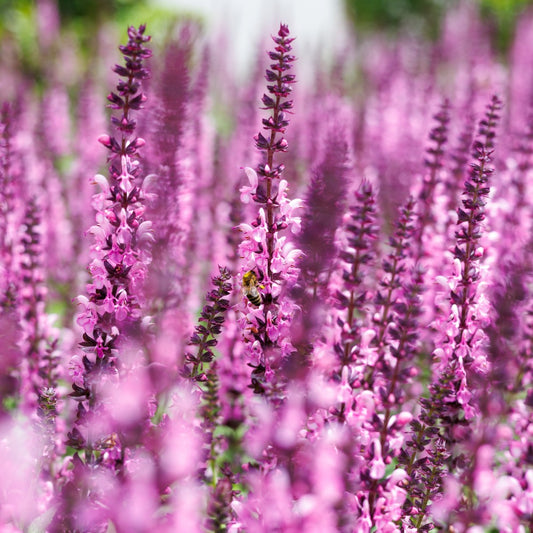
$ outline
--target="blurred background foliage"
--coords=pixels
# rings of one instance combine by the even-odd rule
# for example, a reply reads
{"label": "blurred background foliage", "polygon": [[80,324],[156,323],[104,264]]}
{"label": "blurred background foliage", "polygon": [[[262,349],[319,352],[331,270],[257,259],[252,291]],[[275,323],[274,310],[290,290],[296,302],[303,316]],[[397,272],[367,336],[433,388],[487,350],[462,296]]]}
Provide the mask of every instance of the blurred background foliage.
{"label": "blurred background foliage", "polygon": [[38,26],[38,9],[45,7],[48,2],[57,3],[60,18],[59,25],[62,38],[68,36],[66,42],[71,42],[77,53],[81,53],[88,62],[93,54],[97,45],[96,34],[104,28],[113,28],[123,43],[127,38],[127,28],[131,25],[137,26],[143,23],[150,25],[152,34],[164,35],[174,27],[179,18],[179,14],[151,4],[149,0],[42,0],[0,0],[0,55],[7,50],[18,59],[20,70],[30,75],[39,83],[43,68],[42,61],[47,59],[47,55],[40,48]]}
{"label": "blurred background foliage", "polygon": [[[459,4],[461,0],[344,0],[346,7],[346,11],[354,26],[360,32],[372,32],[379,30],[395,33],[402,32],[409,32],[433,40],[438,37],[441,20],[447,10]],[[533,5],[533,0],[471,0],[471,2],[478,5],[482,16],[492,30],[493,43],[495,50],[505,54],[512,41],[516,21],[527,7]]]}
{"label": "blurred background foliage", "polygon": [[[100,22],[103,19],[108,19],[112,17],[128,14],[139,7],[146,6],[146,0],[57,0],[57,3],[63,24],[67,25],[72,24],[76,25],[81,21],[90,26]],[[0,30],[3,34],[13,30],[9,23],[18,17],[33,16],[33,10],[36,8],[37,0],[0,0],[0,12],[2,16],[0,19]]]}
{"label": "blurred background foliage", "polygon": [[[124,41],[127,26],[148,23],[152,34],[163,36],[170,31],[180,17],[191,14],[165,8],[151,0],[41,0],[0,0],[0,52],[3,57],[6,45],[19,63],[19,67],[38,81],[42,70],[41,61],[48,59],[40,53],[36,20],[37,6],[48,1],[57,1],[59,10],[61,31],[77,44],[88,59],[94,51],[96,33],[103,25],[112,23]],[[343,0],[347,16],[358,33],[382,31],[391,34],[406,33],[432,40],[438,38],[442,19],[446,12],[463,0]],[[533,5],[533,0],[469,0],[479,6],[481,14],[492,30],[494,49],[504,55],[512,41],[516,21],[526,8]]]}
{"label": "blurred background foliage", "polygon": [[[346,12],[358,31],[372,31],[381,30],[393,32],[404,31],[420,33],[430,38],[437,37],[441,18],[447,10],[458,4],[462,0],[343,0],[346,7]],[[154,7],[154,3],[149,0],[57,0],[62,25],[73,28],[82,38],[84,33],[89,35],[95,26],[103,21],[112,19],[119,23],[137,15],[142,15],[158,19],[169,17],[169,12]],[[469,0],[479,5],[482,15],[494,27],[497,34],[496,44],[500,47],[508,44],[516,19],[527,6],[533,5],[533,0]],[[0,0],[0,37],[14,33],[22,39],[30,32],[37,0]]]}

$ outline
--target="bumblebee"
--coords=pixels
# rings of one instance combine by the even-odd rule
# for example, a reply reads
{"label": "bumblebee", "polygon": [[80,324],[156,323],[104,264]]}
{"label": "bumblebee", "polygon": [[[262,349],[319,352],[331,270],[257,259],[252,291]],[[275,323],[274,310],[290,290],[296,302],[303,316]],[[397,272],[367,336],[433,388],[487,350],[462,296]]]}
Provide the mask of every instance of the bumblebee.
{"label": "bumblebee", "polygon": [[258,306],[262,305],[262,297],[258,290],[257,285],[257,276],[254,271],[249,271],[244,274],[242,282],[243,292],[244,294],[253,305]]}

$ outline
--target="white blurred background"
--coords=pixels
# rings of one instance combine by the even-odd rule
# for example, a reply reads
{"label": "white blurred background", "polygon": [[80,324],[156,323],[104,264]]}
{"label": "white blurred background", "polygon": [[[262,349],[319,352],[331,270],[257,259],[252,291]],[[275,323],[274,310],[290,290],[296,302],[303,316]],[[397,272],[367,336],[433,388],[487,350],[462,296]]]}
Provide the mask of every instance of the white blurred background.
{"label": "white blurred background", "polygon": [[342,0],[152,0],[152,4],[174,9],[179,12],[196,13],[205,19],[209,35],[214,36],[227,35],[225,44],[236,65],[237,72],[241,74],[250,69],[250,62],[255,58],[259,47],[266,49],[271,47],[268,36],[276,33],[280,22],[288,24],[292,35],[298,39],[293,46],[295,54],[298,58],[299,73],[310,71],[311,63],[318,57],[329,57],[345,45],[349,29],[348,20],[344,13]]}

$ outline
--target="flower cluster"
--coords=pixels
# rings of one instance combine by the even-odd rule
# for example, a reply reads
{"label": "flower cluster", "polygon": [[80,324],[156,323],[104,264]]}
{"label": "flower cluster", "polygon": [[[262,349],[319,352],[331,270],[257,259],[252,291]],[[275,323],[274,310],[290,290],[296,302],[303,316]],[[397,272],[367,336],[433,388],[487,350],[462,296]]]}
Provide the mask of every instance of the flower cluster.
{"label": "flower cluster", "polygon": [[[473,146],[473,157],[476,162],[472,164],[469,180],[465,181],[462,205],[457,210],[456,244],[453,251],[456,271],[455,279],[449,278],[450,310],[446,328],[441,329],[446,335],[433,355],[437,360],[434,379],[430,386],[431,398],[421,400],[422,411],[419,419],[413,423],[413,438],[409,442],[410,452],[403,456],[410,478],[411,509],[416,509],[416,517],[413,522],[417,528],[422,527],[428,504],[441,491],[447,469],[453,470],[466,459],[457,450],[457,444],[467,439],[467,427],[476,413],[476,403],[472,389],[473,373],[487,374],[486,339],[483,328],[488,322],[488,304],[484,302],[484,294],[478,294],[482,281],[482,272],[479,266],[483,253],[480,243],[486,199],[490,191],[488,180],[495,170],[490,167],[490,153],[488,146],[492,148],[501,101],[494,95],[484,118],[480,122],[478,137]],[[426,452],[426,457],[416,459],[421,452]],[[415,464],[420,467],[424,464],[424,470],[415,470]]]}
{"label": "flower cluster", "polygon": [[255,138],[257,148],[265,154],[265,161],[257,166],[257,171],[247,167],[246,172],[250,185],[241,188],[241,200],[247,204],[251,199],[258,205],[259,213],[251,224],[242,223],[239,227],[243,235],[240,253],[242,258],[240,276],[247,300],[242,322],[249,343],[250,363],[254,368],[251,378],[254,392],[275,396],[280,394],[281,369],[284,361],[289,358],[293,348],[288,337],[291,319],[296,310],[294,303],[282,293],[297,276],[296,262],[299,252],[281,232],[288,227],[294,232],[299,230],[300,218],[293,212],[301,206],[300,200],[289,200],[287,194],[288,182],[281,177],[285,165],[273,161],[276,154],[287,150],[288,142],[283,136],[289,123],[286,115],[293,107],[292,101],[287,99],[291,92],[295,77],[288,72],[294,59],[290,52],[293,39],[289,37],[288,26],[281,25],[277,35],[273,39],[276,44],[274,51],[268,53],[273,62],[266,71],[267,87],[270,95],[264,94],[262,100],[266,110],[271,110],[271,115],[261,121],[268,137],[259,132]]}
{"label": "flower cluster", "polygon": [[75,356],[71,364],[71,371],[74,378],[71,396],[78,402],[75,423],[67,435],[67,445],[77,450],[73,460],[77,463],[73,478],[66,486],[71,493],[57,527],[72,527],[70,513],[83,494],[86,475],[98,465],[120,473],[125,465],[125,445],[119,434],[121,428],[113,419],[106,404],[107,388],[119,385],[120,372],[127,373],[129,366],[119,359],[121,336],[125,331],[130,336],[142,326],[142,286],[150,260],[147,244],[151,239],[151,223],[144,219],[146,204],[137,150],[144,145],[144,140],[133,136],[137,124],[131,112],[141,108],[146,98],[140,89],[140,82],[150,76],[142,62],[152,55],[143,45],[151,38],[144,35],[145,27],[141,25],[138,30],[132,27],[128,29],[129,43],[119,48],[125,59],[125,67],[116,64],[114,70],[122,79],[117,85],[117,92],[108,96],[112,109],[120,110],[120,117],[112,116],[111,121],[119,133],[119,138],[103,134],[98,140],[110,150],[109,180],[102,175],[96,175],[94,182],[102,189],[93,196],[93,206],[96,211],[96,224],[88,231],[93,235],[92,260],[89,267],[93,282],[87,285],[87,296],[81,294],[77,299],[81,309],[76,321],[83,328],[82,357]]}
{"label": "flower cluster", "polygon": [[[89,267],[93,282],[87,286],[88,296],[80,295],[78,299],[81,309],[76,322],[83,328],[83,340],[80,345],[85,351],[74,383],[72,396],[78,400],[77,426],[86,426],[88,417],[97,414],[99,401],[95,387],[95,379],[116,380],[118,370],[117,353],[120,328],[126,328],[141,320],[141,286],[146,273],[150,255],[146,250],[146,244],[151,238],[151,222],[144,220],[145,202],[137,151],[145,142],[139,137],[131,138],[137,124],[130,111],[141,108],[146,96],[140,91],[140,81],[150,76],[141,63],[152,54],[143,44],[151,38],[144,36],[145,27],[141,26],[138,31],[132,27],[128,31],[129,43],[119,48],[125,58],[126,67],[116,65],[114,71],[124,78],[117,85],[117,93],[111,93],[108,97],[112,108],[122,111],[120,117],[112,116],[112,122],[120,133],[120,139],[103,134],[98,140],[110,150],[110,180],[99,174],[94,179],[102,190],[93,196],[93,205],[96,210],[96,224],[89,231],[94,236],[93,257]],[[91,441],[76,426],[70,437],[68,444],[79,450],[85,450],[90,456],[101,447],[109,449],[108,437],[100,435]],[[79,358],[72,364],[79,365]]]}

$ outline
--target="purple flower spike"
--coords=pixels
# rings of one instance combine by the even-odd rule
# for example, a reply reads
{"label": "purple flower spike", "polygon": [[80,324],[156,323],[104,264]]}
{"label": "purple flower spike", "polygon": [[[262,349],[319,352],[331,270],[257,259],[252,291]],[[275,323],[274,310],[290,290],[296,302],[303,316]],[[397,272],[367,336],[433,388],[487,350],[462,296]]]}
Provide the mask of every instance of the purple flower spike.
{"label": "purple flower spike", "polygon": [[[106,403],[105,395],[116,389],[119,384],[119,369],[127,370],[127,364],[119,361],[120,347],[126,345],[129,333],[139,331],[142,326],[143,284],[151,258],[149,245],[152,240],[151,222],[145,219],[146,200],[137,155],[144,143],[142,139],[132,137],[136,123],[131,112],[141,108],[146,96],[140,91],[140,82],[150,76],[142,64],[152,53],[142,45],[151,38],[144,35],[145,26],[137,30],[131,26],[128,31],[129,43],[119,48],[125,59],[125,67],[117,66],[113,70],[125,79],[118,82],[117,91],[108,97],[114,109],[122,110],[121,116],[111,118],[120,133],[119,139],[105,135],[97,139],[111,151],[109,171],[110,179],[98,174],[93,181],[102,189],[93,196],[93,206],[96,210],[96,223],[89,231],[95,239],[91,248],[92,260],[89,267],[93,282],[87,285],[87,295],[77,296],[81,311],[76,320],[83,329],[83,339],[80,345],[84,355],[73,357],[71,368],[74,379],[72,397],[77,403],[76,419],[68,437],[67,444],[76,450],[73,461],[75,465],[73,479],[65,488],[64,506],[59,512],[57,518],[58,528],[70,528],[79,521],[78,498],[83,498],[83,488],[97,467],[115,474],[123,473],[125,468],[126,447],[121,436],[121,426],[117,427],[118,413],[112,413]],[[105,521],[104,513],[98,518],[96,513],[90,520]]]}
{"label": "purple flower spike", "polygon": [[240,274],[246,308],[241,324],[250,353],[250,365],[254,368],[251,379],[253,389],[256,393],[278,396],[282,395],[281,370],[283,364],[294,350],[288,339],[291,321],[296,309],[295,304],[282,292],[296,280],[298,272],[296,264],[300,253],[280,232],[288,227],[296,234],[300,228],[300,219],[293,212],[302,205],[299,200],[290,201],[287,196],[288,182],[280,178],[285,166],[274,162],[275,153],[287,151],[287,141],[282,136],[289,122],[285,113],[292,109],[292,101],[284,100],[290,95],[294,76],[287,73],[295,57],[290,55],[292,38],[288,38],[288,26],[281,25],[278,35],[272,39],[276,44],[274,51],[268,53],[273,62],[266,72],[267,86],[270,96],[265,94],[262,101],[266,109],[271,111],[270,116],[262,121],[267,137],[260,133],[255,137],[257,148],[264,153],[264,162],[258,165],[257,172],[250,168],[245,169],[251,186],[241,188],[241,201],[247,204],[252,198],[258,206],[260,212],[253,224],[241,224],[239,228],[244,235],[239,250],[244,262]]}
{"label": "purple flower spike", "polygon": [[280,135],[284,133],[289,123],[285,113],[290,113],[293,106],[292,100],[285,100],[292,92],[291,84],[295,82],[295,76],[287,73],[296,58],[288,53],[292,50],[291,44],[294,39],[288,37],[288,26],[281,25],[277,37],[272,38],[277,45],[274,52],[269,52],[269,57],[274,61],[266,71],[265,79],[272,85],[266,85],[271,96],[264,94],[262,100],[265,109],[272,112],[268,118],[262,120],[263,127],[269,133],[266,137],[260,132],[255,137],[256,145],[259,150],[266,152],[266,163],[258,166],[258,174],[267,178],[267,198],[271,196],[268,186],[272,178],[279,178],[283,169],[282,165],[274,166],[274,153],[279,152],[286,152],[288,145],[287,140]]}
{"label": "purple flower spike", "polygon": [[[468,321],[471,314],[469,307],[474,300],[474,295],[480,276],[478,265],[483,253],[479,243],[482,231],[482,223],[485,217],[484,209],[488,195],[490,191],[489,180],[495,170],[489,166],[494,144],[495,131],[502,103],[495,95],[487,110],[486,117],[480,122],[479,137],[485,137],[485,142],[478,140],[474,142],[472,154],[476,162],[472,164],[470,179],[465,182],[463,206],[457,209],[458,217],[458,229],[456,233],[457,244],[454,250],[454,257],[462,263],[461,276],[456,288],[451,291],[451,301],[459,307],[459,330],[454,340],[459,346],[467,331]],[[464,362],[470,365],[471,359]],[[473,339],[466,339],[469,343]]]}
{"label": "purple flower spike", "polygon": [[54,352],[57,341],[57,334],[51,326],[50,320],[45,311],[45,307],[47,290],[44,284],[42,233],[40,210],[34,197],[28,201],[24,222],[25,231],[21,239],[21,244],[19,301],[20,321],[22,332],[20,344],[25,358],[21,371],[21,390],[23,402],[27,409],[34,410],[37,406],[42,390],[56,387],[58,376],[58,363],[57,356]]}
{"label": "purple flower spike", "polygon": [[295,352],[285,367],[285,371],[291,379],[305,376],[310,363],[310,357],[314,341],[319,337],[326,318],[324,311],[329,292],[328,284],[335,264],[334,259],[337,252],[335,241],[335,233],[341,224],[347,185],[348,168],[348,146],[343,132],[331,127],[325,144],[323,161],[317,167],[310,181],[306,195],[305,212],[302,218],[302,230],[298,236],[297,244],[303,255],[298,264],[299,277],[290,294],[302,310],[301,314],[293,323],[292,343],[295,348]]}
{"label": "purple flower spike", "polygon": [[[345,311],[345,315],[338,318],[338,323],[342,329],[340,342],[334,347],[340,363],[335,371],[336,379],[341,380],[342,369],[354,363],[360,354],[363,319],[370,297],[363,283],[365,274],[369,271],[372,264],[375,259],[374,242],[377,236],[376,214],[376,197],[371,183],[364,180],[355,194],[356,202],[350,209],[350,215],[346,228],[347,241],[346,246],[339,255],[344,264],[342,275],[343,284],[336,293],[336,308]],[[337,414],[342,417],[344,412],[344,405]]]}
{"label": "purple flower spike", "polygon": [[0,114],[0,245],[0,258],[4,268],[0,281],[0,305],[3,311],[15,308],[16,292],[14,254],[14,237],[15,229],[19,223],[17,209],[15,208],[17,192],[17,184],[20,180],[20,172],[17,172],[13,142],[14,113],[12,107],[6,103],[2,107]]}
{"label": "purple flower spike", "polygon": [[434,223],[434,216],[431,211],[434,207],[436,185],[440,182],[439,171],[443,167],[444,150],[447,142],[448,128],[448,124],[450,120],[449,109],[449,101],[445,100],[442,105],[440,111],[433,117],[438,124],[431,131],[429,137],[433,145],[426,150],[427,156],[425,163],[427,170],[418,198],[418,202],[419,210],[417,228],[415,235],[416,245],[416,257],[419,258],[423,255],[423,235],[427,228]]}
{"label": "purple flower spike", "polygon": [[502,104],[498,97],[494,96],[480,125],[472,154],[475,161],[471,166],[470,176],[465,183],[462,204],[457,210],[458,216],[455,247],[453,253],[455,260],[455,276],[448,280],[450,299],[450,313],[446,322],[437,325],[444,334],[434,353],[437,363],[435,377],[429,388],[431,395],[429,399],[421,398],[422,411],[412,425],[413,433],[400,459],[410,477],[406,510],[412,506],[418,510],[418,515],[410,520],[416,528],[430,527],[431,522],[427,521],[428,503],[442,490],[446,471],[454,472],[458,464],[468,462],[467,458],[456,448],[457,444],[468,440],[471,431],[470,426],[479,410],[475,403],[476,393],[472,386],[474,376],[486,374],[488,365],[485,348],[488,339],[482,327],[490,323],[487,306],[478,290],[483,278],[479,263],[484,254],[480,242],[482,235],[486,201],[490,191],[489,180],[494,171],[490,166],[496,126]]}
{"label": "purple flower spike", "polygon": [[225,317],[224,315],[229,306],[229,301],[225,298],[231,293],[230,273],[228,269],[219,267],[219,275],[213,278],[212,282],[215,288],[207,294],[208,303],[204,307],[200,316],[200,324],[195,328],[195,332],[191,337],[188,345],[197,347],[196,354],[187,354],[185,358],[185,367],[184,372],[186,376],[199,381],[205,379],[205,375],[201,373],[202,367],[213,361],[214,355],[212,350],[217,344],[216,336],[221,332]]}
{"label": "purple flower spike", "polygon": [[[89,268],[94,280],[88,287],[88,297],[80,296],[78,301],[82,310],[77,320],[84,330],[81,346],[86,354],[82,357],[85,374],[83,385],[75,383],[72,396],[79,401],[78,420],[86,417],[87,412],[83,402],[84,397],[94,401],[90,375],[104,373],[113,374],[117,372],[116,355],[116,340],[120,333],[120,327],[139,320],[142,297],[141,288],[150,258],[146,245],[151,239],[150,222],[144,220],[145,202],[138,162],[132,158],[143,144],[138,138],[130,142],[124,133],[131,133],[134,128],[118,128],[122,133],[120,142],[105,135],[98,140],[112,150],[109,182],[104,176],[95,176],[95,182],[101,187],[101,192],[94,195],[92,204],[97,208],[96,223],[90,230],[94,237],[93,258]],[[143,35],[145,27],[141,26],[138,31],[130,26],[128,33],[130,40],[128,44],[120,48],[125,58],[126,67],[115,67],[115,71],[127,79],[118,83],[117,90],[123,97],[119,107],[122,111],[122,119],[112,118],[114,124],[135,124],[129,110],[140,108],[130,102],[145,99],[140,90],[139,81],[148,77],[148,72],[142,65],[143,59],[150,57],[152,52],[143,48],[143,43],[148,41],[149,37]]]}
{"label": "purple flower spike", "polygon": [[[124,56],[125,66],[115,65],[113,70],[124,79],[118,82],[116,92],[111,92],[107,98],[111,109],[121,111],[120,116],[115,116],[111,118],[112,123],[121,134],[119,140],[109,136],[101,136],[98,140],[113,153],[110,157],[111,161],[118,160],[120,164],[120,157],[127,155],[133,156],[143,143],[140,139],[130,139],[136,128],[136,122],[130,112],[141,110],[147,97],[141,91],[141,81],[150,78],[149,70],[144,67],[144,61],[152,56],[152,51],[144,47],[144,43],[150,42],[151,36],[144,36],[145,26],[141,25],[137,31],[133,26],[128,29],[129,42],[125,45],[118,47]],[[122,167],[111,165],[110,170],[113,175],[119,175]]]}
{"label": "purple flower spike", "polygon": [[367,387],[372,389],[377,371],[387,373],[389,368],[385,361],[385,356],[394,338],[394,331],[390,326],[391,319],[394,315],[395,307],[404,308],[398,302],[403,288],[408,286],[407,273],[407,264],[408,254],[415,230],[414,221],[414,210],[416,203],[414,197],[409,197],[406,203],[402,208],[395,232],[389,242],[391,251],[382,262],[383,270],[385,274],[376,293],[375,300],[377,312],[373,319],[376,335],[372,342],[376,347],[376,359],[369,366],[365,380]]}

